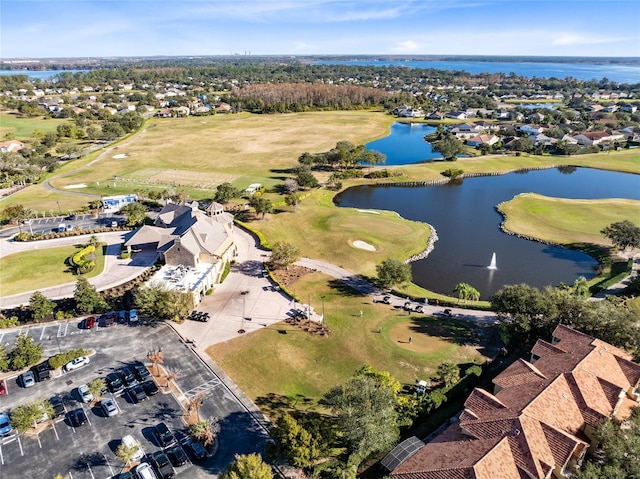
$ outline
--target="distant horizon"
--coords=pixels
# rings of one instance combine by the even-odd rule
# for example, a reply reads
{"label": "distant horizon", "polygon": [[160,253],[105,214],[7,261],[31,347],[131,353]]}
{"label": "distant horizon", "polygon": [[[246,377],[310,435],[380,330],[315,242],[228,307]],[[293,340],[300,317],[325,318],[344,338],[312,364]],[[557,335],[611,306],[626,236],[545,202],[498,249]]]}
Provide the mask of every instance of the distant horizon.
{"label": "distant horizon", "polygon": [[[479,55],[512,56],[621,58],[640,57],[640,2],[633,0],[610,0],[604,8],[601,2],[568,0],[450,0],[446,2],[430,0],[240,0],[229,2],[206,0],[28,0],[3,0],[0,21],[0,59],[106,58],[230,56],[251,52],[253,56],[386,55],[432,55],[436,49],[440,55]],[[615,18],[615,28],[611,28],[607,18]]]}
{"label": "distant horizon", "polygon": [[133,55],[83,56],[37,57],[23,57],[1,58],[0,62],[8,64],[22,62],[33,62],[59,60],[104,59],[102,60],[117,59],[174,58],[233,58],[237,57],[248,58],[296,58],[300,59],[309,58],[346,58],[351,59],[368,58],[393,58],[398,61],[418,59],[427,60],[432,59],[459,58],[494,59],[517,59],[521,61],[545,59],[562,60],[623,60],[640,61],[640,56],[617,56],[613,55],[605,56],[571,55],[502,55],[480,54],[399,54],[369,53],[365,54],[355,53],[327,54],[291,54],[287,53],[271,54],[232,53],[234,54],[162,55]]}

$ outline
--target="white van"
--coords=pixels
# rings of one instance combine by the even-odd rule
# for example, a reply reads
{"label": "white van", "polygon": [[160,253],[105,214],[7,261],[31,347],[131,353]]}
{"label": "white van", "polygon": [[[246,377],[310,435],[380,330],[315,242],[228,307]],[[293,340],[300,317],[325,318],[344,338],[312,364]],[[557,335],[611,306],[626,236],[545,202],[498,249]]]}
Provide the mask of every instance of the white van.
{"label": "white van", "polygon": [[143,463],[138,465],[135,469],[136,476],[140,479],[158,479],[151,465],[147,463]]}
{"label": "white van", "polygon": [[64,223],[60,223],[57,228],[57,232],[65,232],[66,230],[66,226]]}

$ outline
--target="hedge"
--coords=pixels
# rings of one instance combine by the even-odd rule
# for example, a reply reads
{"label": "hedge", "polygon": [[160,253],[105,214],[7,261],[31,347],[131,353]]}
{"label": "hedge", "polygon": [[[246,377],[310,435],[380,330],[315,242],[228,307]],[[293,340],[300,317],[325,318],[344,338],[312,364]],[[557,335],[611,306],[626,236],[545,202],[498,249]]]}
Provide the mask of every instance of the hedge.
{"label": "hedge", "polygon": [[230,272],[230,262],[226,262],[221,276],[220,283],[223,283],[226,278]]}
{"label": "hedge", "polygon": [[270,243],[266,239],[264,235],[259,231],[254,229],[243,222],[236,219],[235,218],[234,222],[248,231],[256,236],[258,239],[262,248],[269,251],[272,249]]}
{"label": "hedge", "polygon": [[95,268],[95,261],[93,260],[87,259],[87,256],[95,252],[95,245],[89,245],[84,248],[73,255],[71,259],[72,264],[77,267],[79,273],[87,273],[91,271]]}
{"label": "hedge", "polygon": [[51,369],[57,369],[63,366],[74,359],[83,356],[85,356],[91,351],[81,348],[73,350],[67,352],[55,355],[49,358],[48,362]]}

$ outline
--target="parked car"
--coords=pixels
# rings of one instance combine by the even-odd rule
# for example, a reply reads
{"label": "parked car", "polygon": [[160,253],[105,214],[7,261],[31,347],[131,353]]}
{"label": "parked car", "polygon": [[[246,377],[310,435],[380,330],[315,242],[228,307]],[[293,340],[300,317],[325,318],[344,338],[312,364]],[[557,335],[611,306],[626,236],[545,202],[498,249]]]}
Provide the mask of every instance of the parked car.
{"label": "parked car", "polygon": [[123,391],[124,387],[121,377],[119,373],[114,372],[108,374],[105,379],[105,382],[109,390],[114,394]]}
{"label": "parked car", "polygon": [[87,365],[91,362],[89,358],[85,356],[81,356],[72,360],[72,361],[68,363],[64,366],[64,370],[68,372],[72,371]]}
{"label": "parked car", "polygon": [[57,396],[53,396],[49,401],[51,405],[53,408],[53,417],[54,419],[62,416],[66,413],[66,408],[61,398]]}
{"label": "parked car", "polygon": [[66,231],[71,232],[69,231],[73,231],[74,227],[72,224],[67,224],[66,227]]}
{"label": "parked car", "polygon": [[185,464],[188,460],[186,455],[184,451],[181,446],[175,445],[165,451],[170,460],[175,467],[179,467]]}
{"label": "parked car", "polygon": [[123,382],[126,387],[130,387],[135,385],[139,383],[138,382],[133,373],[128,368],[124,368],[120,370],[120,371],[122,379]]}
{"label": "parked car", "polygon": [[118,409],[116,405],[115,400],[112,398],[107,398],[105,399],[104,399],[100,402],[100,406],[107,417],[111,417],[116,415],[117,413],[118,415]]}
{"label": "parked car", "polygon": [[78,392],[83,403],[88,403],[94,400],[94,396],[90,390],[88,385],[87,384],[83,384],[77,387],[78,391]]}
{"label": "parked car", "polygon": [[136,377],[140,382],[144,382],[145,381],[150,377],[150,373],[148,369],[143,365],[139,364],[133,366],[133,371]]}
{"label": "parked car", "polygon": [[422,305],[417,305],[414,310],[417,313],[424,313],[424,309]]}
{"label": "parked car", "polygon": [[128,447],[136,447],[137,450],[130,459],[134,461],[138,461],[143,458],[145,454],[143,449],[139,443],[132,435],[127,435],[122,438],[122,443]]}
{"label": "parked car", "polygon": [[30,370],[23,373],[22,373],[21,377],[22,385],[24,388],[28,388],[34,386],[36,382],[35,377],[32,371]]}
{"label": "parked car", "polygon": [[109,327],[114,325],[116,320],[116,313],[114,312],[107,312],[101,316],[101,320],[103,324],[105,327]]}
{"label": "parked car", "polygon": [[44,381],[50,379],[50,370],[49,365],[47,360],[41,363],[32,367],[31,370],[33,373],[36,381],[39,382]]}
{"label": "parked car", "polygon": [[151,396],[156,395],[159,391],[158,387],[157,386],[153,380],[147,380],[149,381],[145,381],[142,385],[144,390],[147,395],[147,396]]}
{"label": "parked car", "polygon": [[413,306],[411,302],[405,302],[403,306],[403,310],[407,311],[411,311],[413,310]]}
{"label": "parked car", "polygon": [[135,470],[136,474],[139,479],[158,479],[151,465],[147,463],[143,463],[136,466]]}
{"label": "parked car", "polygon": [[127,312],[124,310],[119,310],[117,314],[117,321],[120,323],[125,323],[127,319]]}
{"label": "parked car", "polygon": [[132,322],[137,322],[138,320],[138,315],[137,310],[133,309],[129,311],[129,321]]}
{"label": "parked car", "polygon": [[449,308],[445,309],[444,309],[442,313],[443,315],[448,317],[452,317],[452,314],[451,309],[447,309]]}
{"label": "parked car", "polygon": [[78,408],[71,411],[68,415],[70,423],[74,427],[79,427],[87,423],[87,417],[85,412],[83,408]]}
{"label": "parked car", "polygon": [[159,475],[163,479],[170,479],[175,475],[175,471],[169,459],[165,453],[160,451],[153,455],[152,461],[155,468]]}
{"label": "parked car", "polygon": [[138,384],[128,389],[129,395],[132,401],[136,403],[138,403],[148,399],[148,397],[144,390],[144,388],[140,385]]}
{"label": "parked car", "polygon": [[86,318],[85,318],[83,322],[83,328],[86,329],[93,329],[96,323],[96,318],[95,316],[91,316]]}
{"label": "parked car", "polygon": [[167,448],[176,444],[176,440],[174,436],[169,429],[165,423],[160,423],[155,426],[155,434],[158,440],[159,445],[163,448]]}
{"label": "parked car", "polygon": [[0,436],[5,436],[9,435],[12,431],[12,427],[10,422],[9,417],[6,413],[1,413],[0,416]]}
{"label": "parked car", "polygon": [[206,451],[202,445],[198,442],[190,440],[184,444],[186,450],[196,461],[200,461],[206,459]]}
{"label": "parked car", "polygon": [[6,394],[6,387],[5,382],[4,380],[0,380],[0,395]]}

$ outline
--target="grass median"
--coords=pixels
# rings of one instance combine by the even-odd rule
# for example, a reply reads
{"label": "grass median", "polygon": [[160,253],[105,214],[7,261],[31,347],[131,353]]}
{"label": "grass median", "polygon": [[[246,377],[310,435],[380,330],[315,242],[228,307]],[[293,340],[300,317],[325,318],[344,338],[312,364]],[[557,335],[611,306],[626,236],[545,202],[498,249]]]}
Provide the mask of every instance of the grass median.
{"label": "grass median", "polygon": [[[37,249],[25,252],[17,253],[0,258],[0,295],[8,296],[24,292],[41,289],[77,281],[78,277],[69,265],[67,259],[79,250],[83,245],[72,245],[42,249]],[[92,278],[102,273],[105,261],[103,247],[97,247],[96,252],[96,266],[94,270],[83,277]]]}

